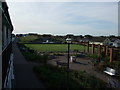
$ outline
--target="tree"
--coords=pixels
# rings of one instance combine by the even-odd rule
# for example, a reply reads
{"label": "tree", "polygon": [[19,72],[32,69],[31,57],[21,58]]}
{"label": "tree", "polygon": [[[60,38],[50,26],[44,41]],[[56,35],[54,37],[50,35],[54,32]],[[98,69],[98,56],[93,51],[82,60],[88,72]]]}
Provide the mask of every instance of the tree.
{"label": "tree", "polygon": [[94,36],[88,35],[83,36],[87,38],[92,38]]}
{"label": "tree", "polygon": [[80,37],[80,38],[84,38],[81,34]]}
{"label": "tree", "polygon": [[66,37],[67,37],[71,38],[75,36],[72,34],[67,34]]}
{"label": "tree", "polygon": [[111,38],[115,38],[117,36],[113,35],[108,36]]}
{"label": "tree", "polygon": [[49,34],[44,34],[41,36],[46,37],[51,37],[53,35]]}

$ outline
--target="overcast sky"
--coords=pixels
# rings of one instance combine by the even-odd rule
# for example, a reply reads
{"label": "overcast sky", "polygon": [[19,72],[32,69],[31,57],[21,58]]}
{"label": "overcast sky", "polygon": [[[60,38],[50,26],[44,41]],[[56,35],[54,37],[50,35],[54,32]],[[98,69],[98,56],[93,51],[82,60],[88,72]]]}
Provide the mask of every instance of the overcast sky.
{"label": "overcast sky", "polygon": [[41,34],[44,34],[60,35],[72,34],[77,35],[84,35],[88,34],[97,36],[104,35],[118,35],[118,3],[116,2],[9,2],[8,4],[9,8],[9,12],[14,26],[14,33],[28,33],[33,32]]}

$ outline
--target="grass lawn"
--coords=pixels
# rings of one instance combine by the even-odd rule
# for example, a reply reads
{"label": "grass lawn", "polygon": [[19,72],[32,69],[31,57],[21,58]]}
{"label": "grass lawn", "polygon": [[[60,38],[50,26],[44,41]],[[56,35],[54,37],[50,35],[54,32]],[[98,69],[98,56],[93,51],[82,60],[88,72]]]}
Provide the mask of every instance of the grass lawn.
{"label": "grass lawn", "polygon": [[[68,46],[67,44],[25,44],[25,46],[29,47],[31,49],[36,50],[40,52],[67,52]],[[79,51],[84,51],[85,48],[87,48],[81,45],[73,44],[71,44],[70,47],[70,51],[78,50]],[[90,49],[91,49],[91,48],[90,47]]]}

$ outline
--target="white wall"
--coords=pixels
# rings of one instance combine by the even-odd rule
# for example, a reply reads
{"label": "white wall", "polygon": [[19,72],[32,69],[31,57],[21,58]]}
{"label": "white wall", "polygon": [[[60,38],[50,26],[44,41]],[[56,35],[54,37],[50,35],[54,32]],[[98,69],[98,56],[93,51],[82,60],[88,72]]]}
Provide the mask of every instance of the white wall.
{"label": "white wall", "polygon": [[113,42],[113,46],[118,47],[120,47],[120,40],[118,38],[117,40]]}
{"label": "white wall", "polygon": [[120,47],[120,43],[113,43],[113,46],[118,47]]}
{"label": "white wall", "polygon": [[101,42],[89,42],[89,44],[93,44],[98,45],[98,44],[103,45],[103,43]]}

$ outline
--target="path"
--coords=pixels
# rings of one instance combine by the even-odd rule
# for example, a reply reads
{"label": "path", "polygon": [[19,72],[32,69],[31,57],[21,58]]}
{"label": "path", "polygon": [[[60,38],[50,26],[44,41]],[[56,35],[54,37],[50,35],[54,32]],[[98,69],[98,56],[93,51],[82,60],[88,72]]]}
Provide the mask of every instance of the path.
{"label": "path", "polygon": [[33,68],[36,64],[35,63],[27,62],[23,56],[18,48],[17,44],[16,43],[16,39],[13,43],[13,47],[14,59],[14,65],[15,79],[15,88],[44,88],[43,84],[38,79],[34,73],[32,69],[33,69]]}
{"label": "path", "polygon": [[[90,64],[90,60],[88,59],[81,58],[77,58],[77,63],[70,63],[70,69],[81,71],[85,71],[91,75],[92,75],[102,80],[107,83],[108,83],[108,80],[112,80],[118,82],[118,80],[104,73],[99,73],[94,70],[94,66]],[[60,60],[61,61],[67,61],[67,57],[64,56],[60,56],[57,58],[49,61],[50,64],[56,65],[56,61]]]}

